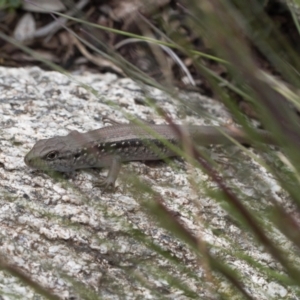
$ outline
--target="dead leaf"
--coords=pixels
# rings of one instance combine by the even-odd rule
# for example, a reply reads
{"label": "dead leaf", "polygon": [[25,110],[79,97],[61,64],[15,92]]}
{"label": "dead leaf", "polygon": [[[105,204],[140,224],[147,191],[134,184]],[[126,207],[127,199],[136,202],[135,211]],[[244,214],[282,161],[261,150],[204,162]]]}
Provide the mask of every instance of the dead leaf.
{"label": "dead leaf", "polygon": [[25,41],[29,41],[33,38],[36,28],[36,24],[34,19],[31,13],[27,13],[23,15],[17,24],[14,31],[13,35],[16,40],[24,42]]}
{"label": "dead leaf", "polygon": [[25,1],[23,0],[22,8],[26,11],[37,12],[44,13],[48,13],[52,11],[55,12],[61,11],[65,11],[66,9],[65,5],[59,0],[50,0],[52,1],[46,0],[35,0]]}

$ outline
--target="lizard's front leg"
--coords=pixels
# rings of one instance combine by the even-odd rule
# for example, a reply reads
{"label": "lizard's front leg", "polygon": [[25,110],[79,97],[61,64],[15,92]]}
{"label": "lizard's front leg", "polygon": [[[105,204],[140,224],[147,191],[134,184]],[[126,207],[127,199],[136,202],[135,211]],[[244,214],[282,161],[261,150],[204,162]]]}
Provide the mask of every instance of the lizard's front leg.
{"label": "lizard's front leg", "polygon": [[104,188],[103,189],[104,191],[109,190],[113,190],[116,181],[121,168],[122,162],[120,157],[118,156],[113,156],[107,177],[103,181],[99,182],[98,183],[96,186],[100,186]]}

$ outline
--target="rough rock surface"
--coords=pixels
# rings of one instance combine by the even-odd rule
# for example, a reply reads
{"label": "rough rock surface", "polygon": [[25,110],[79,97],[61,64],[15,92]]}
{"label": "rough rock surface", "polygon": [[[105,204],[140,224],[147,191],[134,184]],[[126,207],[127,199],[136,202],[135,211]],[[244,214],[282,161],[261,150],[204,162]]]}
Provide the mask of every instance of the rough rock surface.
{"label": "rough rock surface", "polygon": [[[232,267],[240,271],[245,279],[247,289],[255,299],[289,299],[288,290],[276,282],[271,282],[252,266],[237,256],[235,251],[243,250],[256,261],[266,266],[275,265],[269,255],[256,245],[255,241],[232,221],[222,207],[227,204],[217,202],[206,195],[205,191],[208,187],[217,189],[207,176],[198,169],[192,169],[180,159],[173,160],[171,165],[161,162],[146,165],[140,162],[126,164],[122,169],[122,179],[117,180],[117,187],[115,193],[102,193],[95,183],[100,177],[105,176],[107,170],[78,171],[69,178],[62,180],[55,179],[41,172],[29,169],[24,163],[24,156],[37,140],[58,135],[64,135],[73,129],[83,132],[104,126],[102,119],[105,115],[120,122],[127,122],[124,113],[158,123],[163,121],[152,108],[142,104],[145,95],[139,86],[128,79],[119,79],[113,74],[74,74],[72,79],[56,72],[45,72],[38,68],[18,69],[0,68],[0,125],[1,130],[0,147],[0,231],[1,235],[0,254],[5,261],[17,266],[34,280],[63,299],[89,299],[96,295],[102,299],[151,299],[160,298],[185,299],[192,297],[203,299],[217,299],[215,292],[231,293],[227,284],[221,277],[214,287],[207,279],[205,268],[185,245],[171,234],[159,227],[154,218],[149,215],[144,204],[149,196],[126,179],[131,174],[135,174],[163,196],[166,205],[194,235],[209,243]],[[239,147],[214,147],[207,150],[209,157],[220,162],[220,167],[232,183],[242,189],[246,205],[258,210],[268,207],[268,194],[284,202],[284,193],[279,194],[280,188],[267,172],[238,148]],[[222,124],[228,117],[226,110],[216,101],[195,95],[190,95],[204,114],[215,116],[213,121],[207,117],[200,119],[189,112],[184,116],[184,107],[175,105],[173,100],[159,91],[149,88],[150,95],[176,120],[185,117],[181,122],[197,124]],[[37,292],[11,275],[0,271],[0,294],[6,299],[36,299]],[[86,84],[96,92],[86,90],[80,84]],[[163,255],[154,250],[154,245],[161,248]],[[172,262],[168,256],[178,259]],[[179,282],[185,287],[180,289]]]}

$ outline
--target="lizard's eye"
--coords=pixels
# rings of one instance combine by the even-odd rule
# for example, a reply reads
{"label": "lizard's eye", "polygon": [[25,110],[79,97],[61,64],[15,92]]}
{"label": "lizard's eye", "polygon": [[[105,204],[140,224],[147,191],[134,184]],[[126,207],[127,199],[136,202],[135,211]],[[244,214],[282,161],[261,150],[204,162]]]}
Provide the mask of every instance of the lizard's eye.
{"label": "lizard's eye", "polygon": [[46,159],[49,160],[54,160],[57,156],[58,152],[56,151],[52,151],[50,152],[46,155]]}

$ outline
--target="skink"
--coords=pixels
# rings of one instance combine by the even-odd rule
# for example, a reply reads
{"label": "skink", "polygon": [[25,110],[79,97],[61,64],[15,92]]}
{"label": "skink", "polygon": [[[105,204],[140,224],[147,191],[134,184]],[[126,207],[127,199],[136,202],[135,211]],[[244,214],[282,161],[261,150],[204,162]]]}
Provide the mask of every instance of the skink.
{"label": "skink", "polygon": [[[140,126],[133,124],[118,124],[83,133],[74,130],[65,136],[56,136],[52,138],[39,140],[25,157],[24,162],[30,167],[42,170],[50,170],[62,172],[70,172],[76,169],[85,168],[97,168],[108,167],[109,171],[106,179],[103,183],[105,188],[114,186],[116,180],[121,167],[122,162],[135,161],[159,160],[165,158],[178,155],[165,144],[164,140],[175,145],[181,146],[181,138],[171,125],[156,125],[148,124],[144,126]],[[231,143],[226,134],[240,143],[249,143],[250,139],[241,129],[225,127],[192,125],[183,127],[182,125],[174,125],[183,132],[187,132],[189,138],[198,145],[203,146],[211,144],[226,144]],[[268,132],[259,129],[256,133],[260,136],[260,140],[265,143],[274,143],[273,139]]]}

